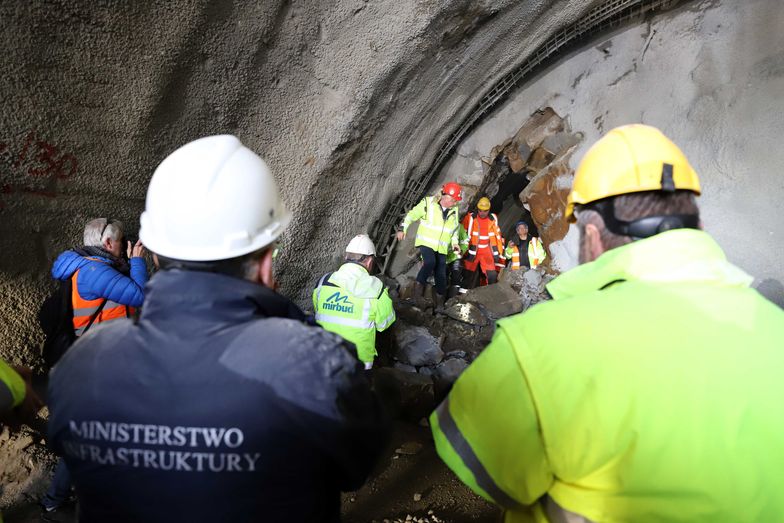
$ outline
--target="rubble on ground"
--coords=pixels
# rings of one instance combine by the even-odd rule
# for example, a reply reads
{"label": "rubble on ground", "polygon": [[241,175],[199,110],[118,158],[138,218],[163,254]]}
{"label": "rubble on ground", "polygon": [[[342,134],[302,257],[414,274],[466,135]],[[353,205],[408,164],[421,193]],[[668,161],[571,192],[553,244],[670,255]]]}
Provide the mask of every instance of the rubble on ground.
{"label": "rubble on ground", "polygon": [[435,312],[430,299],[415,305],[412,296],[413,281],[399,288],[395,285],[393,297],[397,320],[390,330],[389,347],[381,349],[377,367],[373,370],[373,379],[377,389],[393,407],[399,417],[415,421],[428,416],[459,376],[476,358],[493,338],[496,320],[519,313],[533,305],[548,298],[545,286],[554,276],[541,269],[503,272],[498,283],[469,290],[447,301],[443,310]]}

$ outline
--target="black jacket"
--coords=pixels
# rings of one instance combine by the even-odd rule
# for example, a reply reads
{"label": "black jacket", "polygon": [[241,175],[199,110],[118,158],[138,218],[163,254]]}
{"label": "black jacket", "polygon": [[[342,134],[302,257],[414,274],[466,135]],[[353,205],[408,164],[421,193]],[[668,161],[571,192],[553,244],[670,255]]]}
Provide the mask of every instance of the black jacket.
{"label": "black jacket", "polygon": [[80,499],[81,522],[162,522],[339,521],[339,492],[361,486],[385,442],[386,422],[359,362],[350,354],[345,341],[333,334],[305,323],[305,316],[292,302],[262,286],[218,274],[173,270],[159,272],[150,282],[139,322],[120,320],[100,325],[79,340],[51,372],[49,440],[57,453],[65,456]]}

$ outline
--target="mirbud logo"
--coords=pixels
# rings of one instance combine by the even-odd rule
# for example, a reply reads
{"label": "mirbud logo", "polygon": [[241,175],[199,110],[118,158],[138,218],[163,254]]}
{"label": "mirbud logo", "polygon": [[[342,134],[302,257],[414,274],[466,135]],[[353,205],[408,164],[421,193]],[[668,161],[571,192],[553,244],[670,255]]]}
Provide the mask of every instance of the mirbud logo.
{"label": "mirbud logo", "polygon": [[323,305],[323,309],[351,314],[354,312],[354,304],[350,302],[348,296],[341,295],[340,292],[336,292],[329,297],[328,298]]}

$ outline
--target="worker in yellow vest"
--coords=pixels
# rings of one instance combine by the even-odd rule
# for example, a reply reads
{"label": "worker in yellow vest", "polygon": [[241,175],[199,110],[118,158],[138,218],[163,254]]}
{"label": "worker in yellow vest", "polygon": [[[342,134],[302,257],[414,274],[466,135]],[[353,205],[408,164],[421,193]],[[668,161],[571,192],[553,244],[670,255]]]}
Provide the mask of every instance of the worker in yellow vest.
{"label": "worker in yellow vest", "polygon": [[392,325],[396,318],[392,302],[387,290],[380,278],[370,275],[375,262],[376,250],[372,241],[367,234],[361,234],[354,237],[348,244],[345,254],[345,262],[337,271],[326,274],[319,281],[312,295],[316,321],[325,329],[339,335],[356,346],[358,357],[368,371],[372,366],[377,353],[375,345],[376,332],[385,330]]}
{"label": "worker in yellow vest", "polygon": [[753,278],[729,262],[717,243],[701,229],[696,197],[701,191],[698,178],[681,150],[658,130],[641,124],[614,128],[587,152],[577,168],[564,216],[580,227],[580,265],[546,285],[554,300],[539,303],[522,314],[499,320],[492,342],[466,370],[430,419],[438,453],[461,480],[482,496],[505,508],[505,522],[685,522],[784,521],[784,416],[780,415],[784,386],[784,311],[749,287]]}
{"label": "worker in yellow vest", "polygon": [[[543,261],[548,256],[539,237],[528,237],[528,225],[523,221],[519,221],[514,228],[518,237],[518,241],[512,240],[509,241],[505,250],[505,254],[508,261],[507,267],[513,270],[518,270],[522,267],[536,269]],[[527,254],[521,257],[521,253]]]}
{"label": "worker in yellow vest", "polygon": [[409,226],[415,222],[419,222],[415,241],[415,245],[419,250],[423,263],[416,279],[414,298],[419,300],[423,297],[425,286],[430,275],[434,276],[436,292],[436,308],[443,307],[447,290],[447,276],[446,259],[448,251],[460,252],[458,229],[460,223],[456,205],[462,198],[462,187],[453,181],[443,185],[439,195],[425,197],[412,209],[407,213],[402,224],[402,230],[397,232],[397,240],[402,241],[406,236]]}

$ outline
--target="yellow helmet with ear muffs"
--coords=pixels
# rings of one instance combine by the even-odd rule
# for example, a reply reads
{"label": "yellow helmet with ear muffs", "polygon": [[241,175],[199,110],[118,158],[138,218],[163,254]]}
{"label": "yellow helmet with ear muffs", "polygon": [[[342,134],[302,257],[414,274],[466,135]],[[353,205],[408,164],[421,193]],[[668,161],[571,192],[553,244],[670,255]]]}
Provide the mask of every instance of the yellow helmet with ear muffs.
{"label": "yellow helmet with ear muffs", "polygon": [[646,191],[662,191],[689,190],[699,195],[701,191],[698,176],[681,150],[657,128],[641,124],[631,124],[612,129],[588,150],[576,170],[572,189],[568,197],[565,215],[569,222],[575,222],[574,205],[583,205],[613,196]]}

